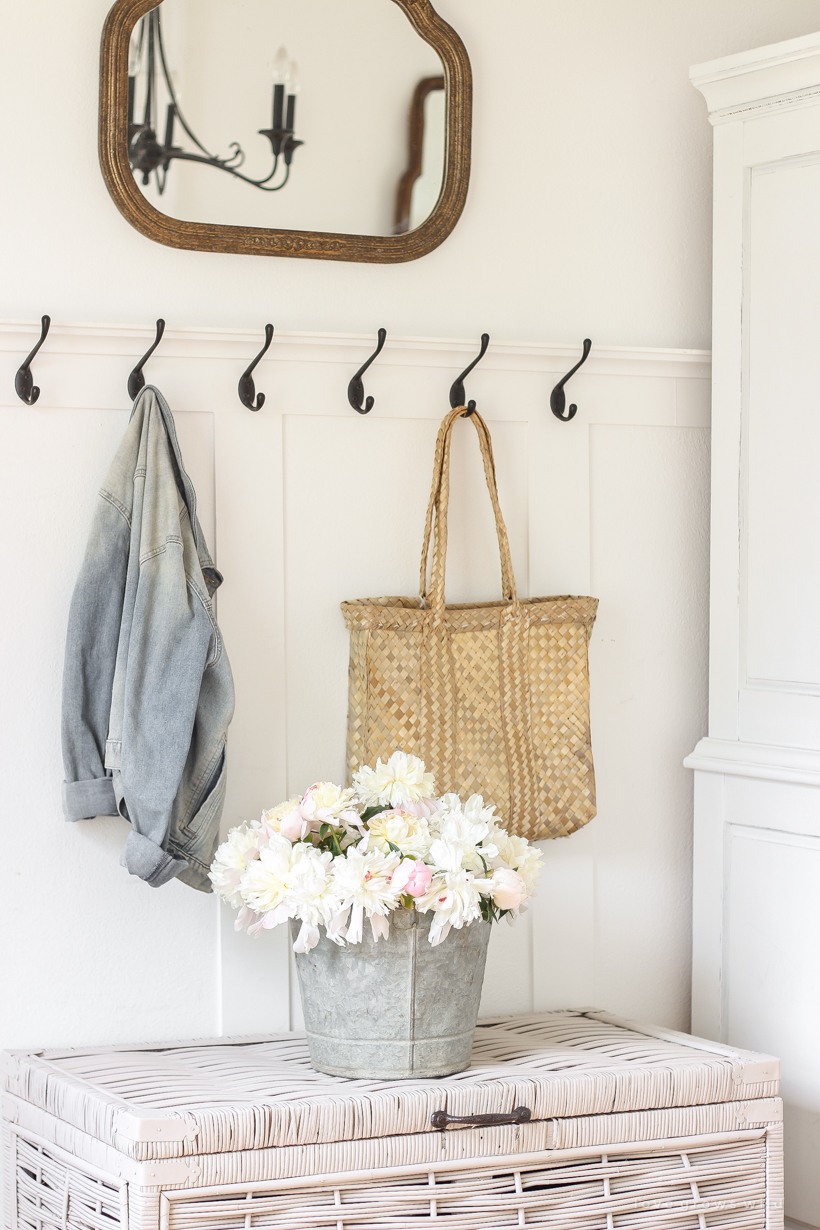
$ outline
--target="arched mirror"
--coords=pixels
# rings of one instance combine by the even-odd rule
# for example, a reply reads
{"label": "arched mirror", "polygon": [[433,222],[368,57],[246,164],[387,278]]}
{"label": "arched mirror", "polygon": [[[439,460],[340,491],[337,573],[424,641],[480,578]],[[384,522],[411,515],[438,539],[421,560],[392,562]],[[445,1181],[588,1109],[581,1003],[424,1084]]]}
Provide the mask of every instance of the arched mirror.
{"label": "arched mirror", "polygon": [[426,0],[161,0],[116,0],[103,33],[99,156],[109,191],[126,219],[151,239],[174,246],[204,250],[378,262],[414,260],[440,244],[457,222],[466,198],[470,158],[471,82],[469,59],[460,38]]}

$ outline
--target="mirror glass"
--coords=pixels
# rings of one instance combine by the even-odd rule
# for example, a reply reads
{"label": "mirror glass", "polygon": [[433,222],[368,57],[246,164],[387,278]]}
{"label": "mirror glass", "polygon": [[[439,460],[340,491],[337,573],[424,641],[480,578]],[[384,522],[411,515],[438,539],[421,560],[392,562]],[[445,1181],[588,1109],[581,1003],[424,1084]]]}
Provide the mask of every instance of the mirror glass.
{"label": "mirror glass", "polygon": [[166,0],[138,21],[131,35],[129,62],[129,158],[136,183],[153,206],[167,216],[192,222],[381,236],[404,233],[418,227],[433,211],[441,191],[445,161],[446,117],[443,67],[435,51],[418,36],[400,7],[385,0]]}

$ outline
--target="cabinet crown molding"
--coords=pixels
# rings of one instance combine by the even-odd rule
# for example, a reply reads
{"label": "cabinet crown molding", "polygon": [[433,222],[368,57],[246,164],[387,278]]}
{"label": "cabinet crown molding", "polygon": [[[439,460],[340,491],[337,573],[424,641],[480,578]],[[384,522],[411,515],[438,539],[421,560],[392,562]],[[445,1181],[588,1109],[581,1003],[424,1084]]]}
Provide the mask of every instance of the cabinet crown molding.
{"label": "cabinet crown molding", "polygon": [[690,70],[690,80],[706,99],[711,123],[716,124],[742,117],[744,113],[755,110],[806,105],[820,93],[820,32],[804,36],[692,66]]}
{"label": "cabinet crown molding", "polygon": [[814,786],[820,786],[820,751],[809,749],[769,745],[707,737],[701,739],[693,751],[683,762],[686,767],[703,772]]}

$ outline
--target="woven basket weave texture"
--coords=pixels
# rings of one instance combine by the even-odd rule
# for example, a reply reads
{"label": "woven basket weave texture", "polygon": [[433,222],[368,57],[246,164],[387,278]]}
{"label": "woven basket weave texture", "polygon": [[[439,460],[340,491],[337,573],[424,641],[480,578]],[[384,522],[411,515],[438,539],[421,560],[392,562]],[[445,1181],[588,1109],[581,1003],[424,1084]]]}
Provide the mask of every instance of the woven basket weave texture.
{"label": "woven basket weave texture", "polygon": [[[462,406],[446,416],[439,431],[421,562],[420,597],[383,597],[342,603],[342,610],[350,635],[348,735],[348,782],[359,766],[387,758],[396,747],[423,757],[441,792],[479,793],[494,804],[510,830],[531,840],[568,835],[595,816],[595,789],[589,717],[588,644],[598,600],[586,597],[518,599],[506,530],[498,499],[490,433],[477,411],[470,416],[478,435],[499,540],[503,601],[447,606],[444,594],[450,449],[453,426],[466,412]],[[426,568],[432,536],[433,556],[429,587]]]}
{"label": "woven basket weave texture", "polygon": [[[4,1122],[10,1226],[15,1230],[141,1230],[397,1230],[446,1218],[449,1230],[493,1230],[502,1226],[539,1225],[571,1230],[743,1227],[753,1230],[782,1228],[782,1129],[777,1060],[591,1012],[561,1012],[480,1022],[470,1070],[444,1079],[397,1082],[345,1080],[311,1070],[304,1035],[40,1053],[15,1052],[4,1057]],[[443,1108],[450,1115],[506,1113],[523,1104],[533,1111],[530,1123],[435,1131],[430,1114]]]}

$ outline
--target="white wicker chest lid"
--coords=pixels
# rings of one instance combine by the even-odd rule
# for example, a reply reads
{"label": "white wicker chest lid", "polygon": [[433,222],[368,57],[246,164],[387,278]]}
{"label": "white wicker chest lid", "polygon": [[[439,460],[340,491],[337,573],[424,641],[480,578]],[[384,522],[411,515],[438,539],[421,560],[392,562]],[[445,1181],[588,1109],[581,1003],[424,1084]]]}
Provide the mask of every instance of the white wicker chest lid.
{"label": "white wicker chest lid", "polygon": [[[78,1175],[118,1192],[120,1224],[180,1230],[187,1226],[353,1230],[407,1225],[410,1197],[418,1201],[418,1184],[474,1183],[500,1182],[491,1220],[476,1219],[475,1209],[456,1215],[466,1195],[452,1187],[448,1228],[536,1224],[566,1227],[757,1226],[772,1230],[780,1224],[778,1060],[590,1011],[578,1010],[480,1022],[470,1070],[442,1080],[375,1082],[328,1077],[310,1068],[303,1034],[179,1044],[12,1053],[3,1056],[3,1116],[9,1143],[8,1173],[17,1230],[114,1227],[110,1211],[95,1220],[76,1194],[77,1221],[59,1211],[44,1217],[43,1174],[55,1165],[67,1193]],[[589,1167],[613,1166],[615,1160],[655,1191],[668,1185],[692,1206],[694,1220],[681,1219],[683,1210],[642,1221],[622,1220],[638,1198],[634,1175],[618,1197],[616,1176],[589,1180]],[[571,1167],[581,1215],[547,1215],[558,1190],[532,1178],[558,1166]],[[515,1125],[433,1128],[430,1115],[443,1109],[451,1116],[506,1114],[527,1106],[532,1120]],[[707,1174],[725,1202],[737,1167],[749,1214],[723,1220],[704,1193]],[[399,1209],[394,1221],[372,1193],[387,1183]],[[316,1204],[287,1213],[297,1188]],[[445,1216],[444,1196],[425,1203],[434,1221]],[[588,1180],[597,1192],[588,1210],[580,1192]],[[700,1165],[700,1185],[685,1176]],[[316,1213],[328,1200],[336,1212]]]}

